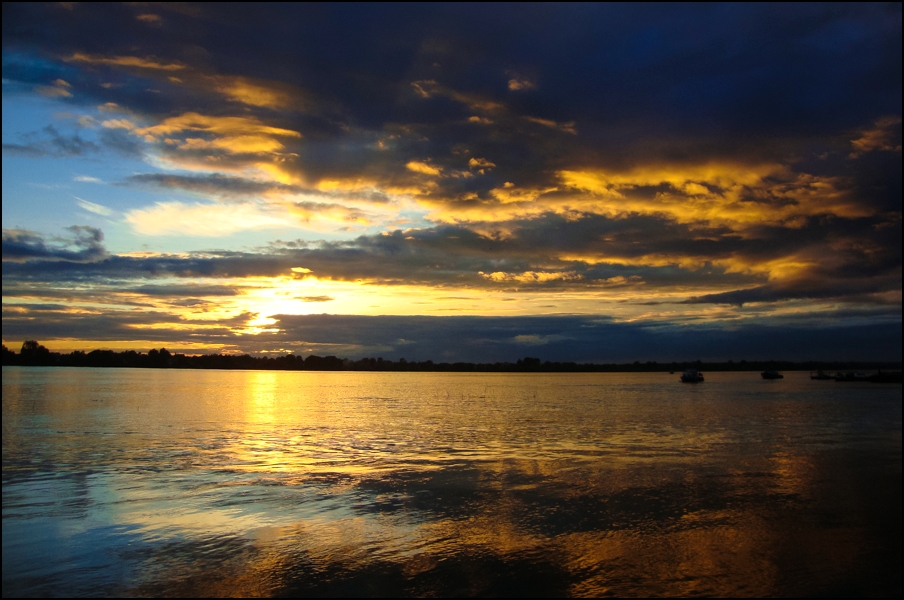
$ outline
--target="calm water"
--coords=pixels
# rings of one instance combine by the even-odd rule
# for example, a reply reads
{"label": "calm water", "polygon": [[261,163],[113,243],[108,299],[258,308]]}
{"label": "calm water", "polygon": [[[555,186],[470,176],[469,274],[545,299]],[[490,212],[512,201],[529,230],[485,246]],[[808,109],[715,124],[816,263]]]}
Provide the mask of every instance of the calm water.
{"label": "calm water", "polygon": [[809,381],[807,374],[790,373],[781,381],[762,381],[757,373],[711,373],[703,385],[681,385],[676,374],[414,374],[2,368],[2,527],[3,595],[576,595],[901,595],[902,386]]}

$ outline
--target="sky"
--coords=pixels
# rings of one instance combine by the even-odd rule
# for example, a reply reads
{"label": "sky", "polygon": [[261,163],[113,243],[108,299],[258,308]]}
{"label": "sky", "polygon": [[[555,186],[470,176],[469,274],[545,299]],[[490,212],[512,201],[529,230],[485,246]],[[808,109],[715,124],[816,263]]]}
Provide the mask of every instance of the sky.
{"label": "sky", "polygon": [[695,360],[902,360],[902,14],[898,4],[269,4],[3,4],[2,337],[10,349],[34,338],[56,351],[160,348],[189,353],[292,353],[441,361],[512,361],[525,356],[574,361]]}

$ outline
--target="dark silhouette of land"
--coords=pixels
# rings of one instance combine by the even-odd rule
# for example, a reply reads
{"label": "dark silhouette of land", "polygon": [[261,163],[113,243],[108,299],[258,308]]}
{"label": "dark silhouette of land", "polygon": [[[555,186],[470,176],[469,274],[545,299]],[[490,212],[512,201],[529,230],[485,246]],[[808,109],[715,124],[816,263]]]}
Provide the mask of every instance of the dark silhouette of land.
{"label": "dark silhouette of land", "polygon": [[702,371],[804,371],[901,370],[902,362],[833,362],[745,361],[708,362],[696,361],[661,363],[652,361],[617,364],[604,364],[543,361],[539,358],[526,357],[515,362],[478,363],[460,362],[407,361],[403,357],[396,361],[379,358],[345,359],[334,356],[311,355],[306,358],[290,354],[274,357],[264,356],[211,354],[205,355],[172,354],[164,348],[151,350],[146,354],[131,350],[120,352],[110,350],[74,351],[68,354],[53,352],[37,342],[31,340],[23,343],[19,354],[2,346],[2,365],[123,368],[231,369],[256,370],[367,371],[456,372],[643,372],[681,371],[690,367]]}

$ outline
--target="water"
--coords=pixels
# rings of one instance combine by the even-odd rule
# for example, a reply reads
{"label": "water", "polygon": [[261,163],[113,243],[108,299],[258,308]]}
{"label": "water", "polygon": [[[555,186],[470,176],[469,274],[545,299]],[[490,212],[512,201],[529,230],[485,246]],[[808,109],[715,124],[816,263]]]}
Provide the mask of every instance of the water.
{"label": "water", "polygon": [[485,374],[349,373],[3,368],[2,595],[151,595],[155,596],[316,595],[684,596],[901,595],[902,386],[810,381],[805,373],[786,373],[783,381],[762,381],[757,373],[710,373],[703,385],[678,384],[678,374]]}

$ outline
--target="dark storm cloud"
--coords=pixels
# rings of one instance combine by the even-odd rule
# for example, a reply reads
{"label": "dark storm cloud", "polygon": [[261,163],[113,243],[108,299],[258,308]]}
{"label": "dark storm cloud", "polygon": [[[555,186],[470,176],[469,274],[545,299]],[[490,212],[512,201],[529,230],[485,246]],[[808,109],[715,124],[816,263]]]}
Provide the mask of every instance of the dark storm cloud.
{"label": "dark storm cloud", "polygon": [[[565,162],[632,164],[654,160],[678,162],[720,157],[765,160],[785,159],[843,131],[863,127],[883,116],[901,114],[900,5],[682,5],[676,6],[612,5],[509,7],[502,5],[400,5],[270,6],[263,12],[248,5],[200,5],[191,14],[167,13],[153,26],[137,18],[139,9],[128,6],[78,5],[71,11],[52,5],[5,5],[3,47],[11,57],[39,55],[57,67],[22,59],[5,77],[46,82],[66,69],[122,78],[121,87],[77,89],[71,102],[114,101],[140,114],[163,115],[189,110],[221,114],[223,96],[212,77],[241,77],[303,91],[305,102],[256,101],[276,124],[304,132],[300,164],[315,178],[346,173],[368,156],[380,162],[379,152],[360,147],[401,124],[411,133],[400,137],[394,163],[398,167],[422,154],[448,169],[463,167],[451,152],[458,144],[498,164],[494,177],[540,183]],[[134,79],[159,81],[160,94],[137,93],[149,86]],[[512,90],[513,73],[521,73],[531,85]],[[145,61],[116,64],[111,57],[137,57]],[[105,59],[71,61],[76,54]],[[577,136],[558,126],[573,122]]]}
{"label": "dark storm cloud", "polygon": [[2,231],[2,258],[4,262],[19,263],[32,260],[48,261],[63,261],[69,263],[88,263],[102,260],[108,256],[103,243],[103,232],[99,229],[88,226],[72,226],[67,228],[71,235],[67,238],[55,238],[48,240],[34,232],[12,229]]}
{"label": "dark storm cloud", "polygon": [[[98,144],[136,156],[144,143],[175,165],[193,169],[237,172],[266,161],[309,186],[250,180],[225,174],[197,175],[148,174],[133,176],[126,183],[228,198],[277,193],[330,197],[328,204],[352,200],[386,202],[385,189],[404,189],[438,210],[439,219],[500,221],[518,217],[518,204],[507,206],[496,193],[512,183],[519,192],[560,187],[540,200],[539,212],[586,190],[562,190],[562,170],[605,168],[610,175],[650,164],[677,169],[729,161],[742,173],[746,165],[781,164],[789,171],[832,178],[827,195],[845,197],[857,214],[900,209],[901,30],[899,5],[733,5],[530,7],[513,11],[503,6],[270,6],[264,13],[247,5],[199,5],[188,11],[163,10],[152,24],[133,6],[78,5],[73,7],[4,5],[4,76],[18,85],[47,86],[61,78],[71,84],[65,102],[94,106],[112,101],[137,127],[191,114],[250,119],[245,126],[263,123],[297,135],[278,134],[251,146],[195,129],[170,132],[172,144],[157,135],[152,143],[122,129],[100,131]],[[727,232],[716,243],[676,233],[678,228],[662,220],[644,234],[704,261],[707,244],[720,257],[731,250]],[[764,214],[797,201],[766,187],[744,194],[743,201],[758,202]],[[324,180],[373,183],[368,191],[319,192],[312,186]],[[801,232],[747,242],[769,255]],[[640,184],[623,192],[634,196],[665,191],[690,204],[694,197],[676,188],[644,190]],[[49,153],[46,142],[7,145],[14,152]],[[298,204],[299,216],[341,207]],[[805,216],[834,210],[817,202],[801,211]],[[343,218],[362,221],[368,216],[353,210]],[[644,242],[633,253],[640,257],[650,244]],[[808,192],[806,179],[796,191]],[[73,139],[66,152],[81,146]],[[500,207],[511,213],[491,216]],[[621,244],[623,258],[631,245]]]}

